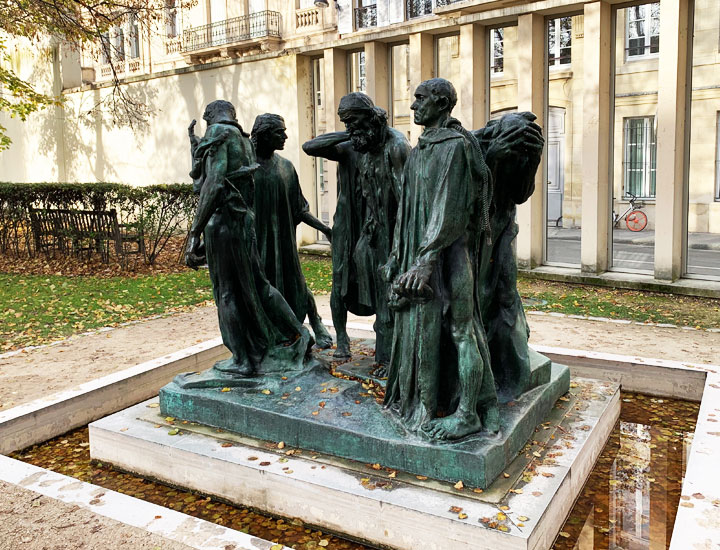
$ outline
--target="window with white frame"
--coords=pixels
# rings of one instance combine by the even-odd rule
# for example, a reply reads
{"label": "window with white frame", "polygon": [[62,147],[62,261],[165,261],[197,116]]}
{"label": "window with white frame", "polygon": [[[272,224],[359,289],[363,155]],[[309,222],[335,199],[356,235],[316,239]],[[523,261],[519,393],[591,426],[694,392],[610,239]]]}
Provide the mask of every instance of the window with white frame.
{"label": "window with white frame", "polygon": [[131,14],[129,21],[129,45],[130,49],[129,56],[130,58],[135,59],[140,57],[140,44],[139,27],[137,17],[135,14]]}
{"label": "window with white frame", "polygon": [[490,68],[492,74],[501,74],[504,70],[504,28],[496,28],[490,30]]}
{"label": "window with white frame", "polygon": [[111,60],[111,52],[112,46],[110,41],[110,37],[109,33],[102,33],[100,36],[100,45],[101,63],[104,65],[110,64]]}
{"label": "window with white frame", "polygon": [[165,0],[165,7],[164,11],[166,28],[166,37],[171,38],[178,36],[179,32],[178,9],[177,9],[175,0]]}
{"label": "window with white frame", "polygon": [[627,198],[631,195],[644,198],[654,198],[656,187],[656,140],[655,117],[632,117],[624,119],[624,157],[623,161],[624,181],[624,188],[623,197]]}
{"label": "window with white frame", "polygon": [[113,56],[113,61],[120,62],[125,61],[125,36],[123,28],[119,26],[115,26],[112,30],[110,35],[112,48],[111,48]]}
{"label": "window with white frame", "polygon": [[626,54],[627,58],[634,58],[653,55],[659,53],[660,2],[650,4],[646,4],[625,8],[626,20]]}
{"label": "window with white frame", "polygon": [[572,17],[563,17],[548,21],[548,61],[550,66],[567,65],[571,63],[572,22]]}
{"label": "window with white frame", "polygon": [[720,201],[720,110],[717,114],[716,133],[716,176],[715,199],[716,201]]}
{"label": "window with white frame", "polygon": [[357,51],[350,54],[350,62],[348,65],[348,88],[353,92],[365,92],[366,90],[365,51]]}

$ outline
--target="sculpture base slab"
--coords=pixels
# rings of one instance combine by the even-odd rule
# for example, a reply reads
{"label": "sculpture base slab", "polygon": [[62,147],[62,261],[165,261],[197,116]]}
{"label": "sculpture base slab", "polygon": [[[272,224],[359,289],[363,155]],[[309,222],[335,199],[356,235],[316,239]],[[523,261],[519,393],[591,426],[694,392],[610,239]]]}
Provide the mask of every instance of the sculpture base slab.
{"label": "sculpture base slab", "polygon": [[504,474],[480,494],[467,487],[455,490],[454,483],[423,479],[398,471],[394,475],[386,469],[320,454],[279,445],[190,423],[170,422],[160,413],[156,398],[90,424],[91,457],[128,471],[282,517],[302,519],[306,524],[377,546],[406,550],[540,550],[550,547],[618,419],[620,408],[618,384],[575,378],[571,389],[536,429],[528,446],[506,467]]}
{"label": "sculpture base slab", "polygon": [[553,363],[536,353],[537,371],[547,372],[547,382],[527,392],[519,400],[500,405],[500,431],[495,434],[483,431],[453,442],[433,440],[421,433],[409,433],[392,412],[385,410],[368,385],[360,379],[339,378],[332,375],[327,363],[320,363],[301,372],[287,372],[284,376],[269,374],[259,378],[251,386],[203,388],[183,386],[191,383],[193,375],[180,375],[160,391],[160,405],[163,415],[304,449],[367,463],[377,463],[389,468],[444,481],[462,481],[465,485],[484,489],[500,475],[526,443],[539,423],[547,416],[557,401],[569,388],[569,368]]}

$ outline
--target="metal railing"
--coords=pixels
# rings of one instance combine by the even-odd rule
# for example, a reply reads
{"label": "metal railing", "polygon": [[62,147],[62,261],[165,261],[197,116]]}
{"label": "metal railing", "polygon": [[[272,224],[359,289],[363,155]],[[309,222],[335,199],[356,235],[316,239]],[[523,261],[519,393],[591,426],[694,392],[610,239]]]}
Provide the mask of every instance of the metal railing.
{"label": "metal railing", "polygon": [[182,51],[187,52],[253,39],[268,37],[280,37],[281,21],[281,16],[279,12],[269,11],[263,11],[254,13],[188,29],[183,32]]}
{"label": "metal railing", "polygon": [[355,8],[355,28],[358,29],[373,27],[377,26],[377,6],[375,5],[366,6]]}
{"label": "metal railing", "polygon": [[452,4],[460,2],[465,0],[436,0],[436,7],[441,7],[448,6]]}
{"label": "metal railing", "polygon": [[406,15],[408,19],[419,17],[432,14],[432,0],[406,0]]}

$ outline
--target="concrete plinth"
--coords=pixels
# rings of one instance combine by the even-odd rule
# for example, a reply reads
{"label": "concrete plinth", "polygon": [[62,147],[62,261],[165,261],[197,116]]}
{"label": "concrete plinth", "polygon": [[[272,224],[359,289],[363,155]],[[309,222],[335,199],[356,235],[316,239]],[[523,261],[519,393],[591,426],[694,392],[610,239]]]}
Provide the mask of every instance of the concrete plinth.
{"label": "concrete plinth", "polygon": [[620,414],[618,385],[579,378],[571,384],[572,389],[536,428],[531,440],[493,484],[478,494],[467,485],[457,490],[454,483],[420,478],[411,474],[293,448],[179,421],[171,425],[152,400],[90,424],[91,456],[125,470],[284,517],[298,517],[307,523],[376,545],[406,550],[465,550],[548,549],[578,495]]}

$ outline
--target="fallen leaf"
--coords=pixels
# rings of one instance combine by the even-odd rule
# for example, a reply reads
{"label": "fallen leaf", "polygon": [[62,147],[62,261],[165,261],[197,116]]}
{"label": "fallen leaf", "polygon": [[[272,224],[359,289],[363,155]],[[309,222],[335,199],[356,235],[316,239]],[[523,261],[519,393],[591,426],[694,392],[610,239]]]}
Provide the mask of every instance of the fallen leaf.
{"label": "fallen leaf", "polygon": [[463,519],[467,519],[468,515],[464,513],[459,513],[458,515],[458,519],[465,520]]}
{"label": "fallen leaf", "polygon": [[272,546],[271,545],[270,550],[283,550],[284,546],[281,544],[276,544]]}
{"label": "fallen leaf", "polygon": [[694,504],[690,502],[681,502],[680,505],[681,506],[689,508],[694,508]]}
{"label": "fallen leaf", "polygon": [[168,433],[168,435],[173,436],[177,435],[179,432],[180,431],[176,428],[171,430]]}
{"label": "fallen leaf", "polygon": [[264,461],[259,463],[260,466],[269,466],[271,463],[268,461]]}
{"label": "fallen leaf", "polygon": [[381,465],[378,463],[376,463],[371,466],[373,470],[379,470],[381,469]]}
{"label": "fallen leaf", "polygon": [[396,474],[397,475],[395,471],[393,471],[387,476],[390,478],[394,478],[392,479],[396,478]]}
{"label": "fallen leaf", "polygon": [[525,516],[518,516],[518,518],[517,519],[522,522],[527,521],[528,521],[529,518]]}
{"label": "fallen leaf", "polygon": [[225,448],[232,447],[233,445],[232,443],[226,442],[224,443],[222,443],[221,447]]}
{"label": "fallen leaf", "polygon": [[329,545],[329,541],[327,539],[323,539],[318,542],[318,545],[322,547],[326,547]]}
{"label": "fallen leaf", "polygon": [[501,512],[499,512],[496,516],[497,520],[499,521],[503,521],[507,519],[507,515]]}
{"label": "fallen leaf", "polygon": [[281,441],[281,442],[278,443],[277,446],[278,449],[283,449],[285,447],[285,443]]}
{"label": "fallen leaf", "polygon": [[223,387],[221,390],[221,392],[230,392],[231,390],[231,388],[227,387]]}
{"label": "fallen leaf", "polygon": [[569,538],[571,535],[569,533],[562,531],[558,533],[560,534],[559,535],[564,538]]}
{"label": "fallen leaf", "polygon": [[478,488],[474,488],[476,489],[473,489],[473,492],[477,493],[480,494],[478,493],[483,493],[483,489]]}
{"label": "fallen leaf", "polygon": [[507,473],[503,473],[503,477],[505,478],[509,478],[511,476]]}
{"label": "fallen leaf", "polygon": [[415,477],[419,480],[423,481],[428,479],[428,477],[426,476],[418,475]]}
{"label": "fallen leaf", "polygon": [[151,403],[146,406],[149,408],[157,408],[159,407],[159,403]]}
{"label": "fallen leaf", "polygon": [[261,392],[262,394],[269,395],[271,394],[271,391],[267,389],[263,389]]}
{"label": "fallen leaf", "polygon": [[449,508],[449,512],[454,513],[460,513],[463,509],[464,508],[456,506],[452,506]]}
{"label": "fallen leaf", "polygon": [[504,511],[505,511],[509,510],[509,506],[505,505],[503,505],[498,508],[500,509]]}

